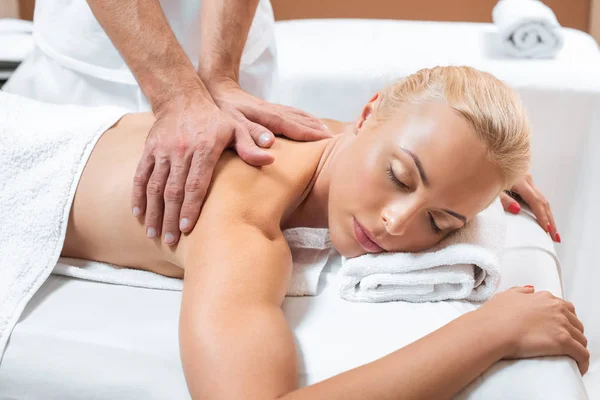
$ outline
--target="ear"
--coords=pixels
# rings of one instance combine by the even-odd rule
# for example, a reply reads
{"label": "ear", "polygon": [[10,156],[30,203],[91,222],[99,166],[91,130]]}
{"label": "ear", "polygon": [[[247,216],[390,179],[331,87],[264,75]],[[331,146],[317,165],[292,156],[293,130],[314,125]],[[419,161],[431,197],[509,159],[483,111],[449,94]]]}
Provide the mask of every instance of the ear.
{"label": "ear", "polygon": [[363,125],[368,119],[371,115],[376,105],[377,101],[379,98],[379,93],[376,93],[369,101],[365,106],[362,111],[360,116],[356,123],[355,128],[355,133],[358,134],[358,132]]}

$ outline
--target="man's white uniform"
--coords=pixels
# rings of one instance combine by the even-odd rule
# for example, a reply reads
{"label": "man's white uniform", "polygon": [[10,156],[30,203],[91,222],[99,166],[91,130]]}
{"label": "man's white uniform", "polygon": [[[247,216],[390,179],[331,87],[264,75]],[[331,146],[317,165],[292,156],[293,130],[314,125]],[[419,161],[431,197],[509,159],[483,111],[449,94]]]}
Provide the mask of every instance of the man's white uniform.
{"label": "man's white uniform", "polygon": [[[94,16],[85,0],[37,0],[35,11],[33,33],[35,48],[6,84],[3,90],[50,103],[92,105],[117,105],[133,111],[150,111],[149,104],[128,67]],[[240,86],[248,92],[267,101],[274,101],[276,76],[276,56],[273,11],[269,0],[260,0],[242,56],[240,68]],[[196,69],[199,63],[200,41],[200,22],[201,0],[160,0],[160,4],[175,35]]]}

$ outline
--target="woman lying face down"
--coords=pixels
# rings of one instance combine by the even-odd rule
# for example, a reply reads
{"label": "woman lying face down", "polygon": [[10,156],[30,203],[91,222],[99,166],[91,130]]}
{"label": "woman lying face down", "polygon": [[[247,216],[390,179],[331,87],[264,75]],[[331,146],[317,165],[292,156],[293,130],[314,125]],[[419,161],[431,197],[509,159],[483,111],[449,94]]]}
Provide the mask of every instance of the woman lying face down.
{"label": "woman lying face down", "polygon": [[[570,304],[543,292],[533,294],[533,289],[517,288],[500,294],[478,310],[465,315],[424,338],[377,361],[302,390],[296,390],[296,356],[293,338],[280,308],[290,279],[292,259],[281,230],[293,227],[329,227],[334,246],[346,257],[385,251],[419,251],[432,247],[448,234],[462,227],[527,170],[529,158],[529,126],[517,95],[491,75],[465,67],[440,67],[413,74],[374,96],[354,123],[326,122],[340,133],[330,140],[301,144],[279,138],[271,150],[276,162],[262,169],[248,166],[232,153],[225,153],[219,161],[199,220],[191,233],[182,237],[177,246],[169,246],[161,239],[172,232],[147,232],[142,218],[132,219],[129,205],[133,175],[154,117],[146,114],[128,115],[103,135],[94,150],[79,183],[69,221],[63,255],[113,263],[185,279],[180,318],[180,351],[188,385],[194,399],[342,398],[346,399],[449,398],[501,358],[565,354],[577,360],[583,373],[587,368],[588,356],[581,325]],[[182,194],[168,191],[164,195],[180,198]]]}

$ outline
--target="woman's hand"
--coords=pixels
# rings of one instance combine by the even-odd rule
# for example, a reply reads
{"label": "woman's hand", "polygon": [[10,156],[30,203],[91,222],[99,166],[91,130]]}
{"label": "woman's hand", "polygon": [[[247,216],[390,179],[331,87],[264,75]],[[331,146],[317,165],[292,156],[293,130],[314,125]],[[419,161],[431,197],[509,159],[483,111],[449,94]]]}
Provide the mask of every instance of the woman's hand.
{"label": "woman's hand", "polygon": [[524,287],[515,287],[494,296],[491,300],[476,311],[484,315],[483,320],[498,324],[498,334],[505,335],[509,343],[505,358],[526,358],[542,356],[563,355],[569,356],[577,362],[581,375],[585,374],[589,366],[589,353],[582,323],[576,316],[573,304],[569,302],[556,297],[546,291],[534,292],[534,288],[530,286]]}
{"label": "woman's hand", "polygon": [[[557,230],[553,215],[548,201],[545,197],[533,183],[532,177],[529,173],[523,177],[511,188],[511,192],[518,195],[531,209],[542,229],[550,234],[551,238],[556,242],[561,243],[561,238]],[[505,210],[517,215],[521,208],[518,202],[507,193],[503,193],[499,196]]]}

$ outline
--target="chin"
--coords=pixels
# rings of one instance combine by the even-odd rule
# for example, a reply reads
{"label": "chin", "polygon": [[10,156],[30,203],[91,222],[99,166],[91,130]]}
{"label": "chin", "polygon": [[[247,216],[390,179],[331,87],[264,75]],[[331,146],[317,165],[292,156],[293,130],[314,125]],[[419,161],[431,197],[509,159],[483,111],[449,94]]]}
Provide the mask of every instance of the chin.
{"label": "chin", "polygon": [[330,237],[332,243],[337,252],[341,254],[344,258],[353,258],[367,253],[356,241],[352,235],[348,232],[343,229],[340,225],[333,227],[330,225],[329,229]]}

